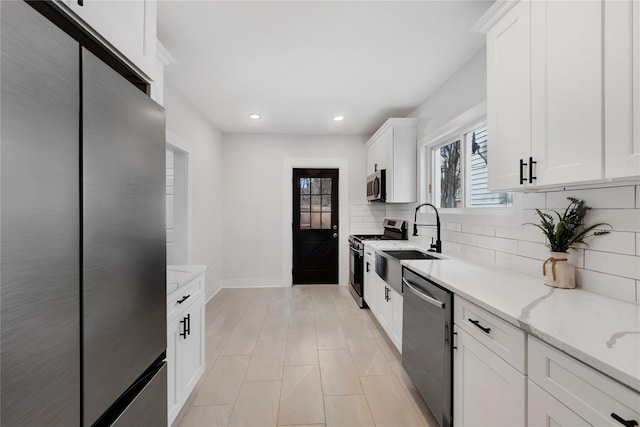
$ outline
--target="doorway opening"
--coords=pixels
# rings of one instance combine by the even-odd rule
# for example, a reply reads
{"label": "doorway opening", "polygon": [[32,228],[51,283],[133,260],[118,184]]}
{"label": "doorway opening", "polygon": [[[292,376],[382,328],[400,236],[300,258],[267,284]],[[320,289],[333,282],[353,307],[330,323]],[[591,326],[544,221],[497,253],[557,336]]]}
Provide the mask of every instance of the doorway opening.
{"label": "doorway opening", "polygon": [[292,234],[293,242],[293,253],[292,284],[338,284],[338,263],[339,231],[338,218],[339,212],[338,193],[339,169],[311,169],[293,168]]}
{"label": "doorway opening", "polygon": [[167,143],[166,156],[166,225],[167,265],[182,265],[189,264],[188,248],[189,220],[189,188],[188,153],[177,148]]}

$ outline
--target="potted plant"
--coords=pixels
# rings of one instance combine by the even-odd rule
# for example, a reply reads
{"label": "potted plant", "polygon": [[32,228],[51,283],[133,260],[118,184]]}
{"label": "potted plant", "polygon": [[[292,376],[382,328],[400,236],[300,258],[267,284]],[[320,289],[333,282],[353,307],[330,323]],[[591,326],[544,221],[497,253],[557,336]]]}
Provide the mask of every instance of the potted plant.
{"label": "potted plant", "polygon": [[536,208],[536,212],[540,219],[540,223],[526,223],[537,227],[542,231],[547,239],[547,246],[550,250],[549,258],[543,262],[543,271],[544,281],[546,285],[563,288],[575,288],[575,267],[568,262],[568,250],[580,243],[588,245],[585,240],[589,237],[608,234],[612,230],[595,230],[599,227],[606,226],[612,229],[611,225],[604,223],[599,223],[587,226],[583,222],[587,212],[591,208],[586,205],[585,201],[572,197],[567,197],[570,203],[562,214],[557,211],[542,211]]}

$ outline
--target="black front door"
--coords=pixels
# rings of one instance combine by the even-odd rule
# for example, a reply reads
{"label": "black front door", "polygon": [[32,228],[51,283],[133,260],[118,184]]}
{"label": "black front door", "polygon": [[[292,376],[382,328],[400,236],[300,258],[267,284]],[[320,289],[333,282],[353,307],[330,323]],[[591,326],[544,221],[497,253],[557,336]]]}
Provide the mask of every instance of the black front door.
{"label": "black front door", "polygon": [[338,169],[293,169],[293,284],[338,284]]}

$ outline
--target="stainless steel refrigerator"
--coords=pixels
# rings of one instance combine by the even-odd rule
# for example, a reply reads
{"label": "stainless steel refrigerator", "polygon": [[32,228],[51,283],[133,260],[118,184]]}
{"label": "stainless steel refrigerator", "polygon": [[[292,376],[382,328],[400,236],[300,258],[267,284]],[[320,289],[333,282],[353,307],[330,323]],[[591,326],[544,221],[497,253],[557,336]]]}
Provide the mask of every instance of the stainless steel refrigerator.
{"label": "stainless steel refrigerator", "polygon": [[165,138],[163,109],[25,2],[0,2],[1,85],[0,166],[0,422],[1,426],[164,426],[167,422],[165,351],[166,347],[165,239],[164,234]]}

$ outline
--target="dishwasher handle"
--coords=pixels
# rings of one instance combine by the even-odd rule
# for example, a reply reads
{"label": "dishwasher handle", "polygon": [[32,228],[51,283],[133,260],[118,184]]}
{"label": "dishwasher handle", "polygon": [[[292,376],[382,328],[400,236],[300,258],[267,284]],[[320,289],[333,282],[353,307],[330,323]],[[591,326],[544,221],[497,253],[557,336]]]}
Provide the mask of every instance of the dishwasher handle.
{"label": "dishwasher handle", "polygon": [[424,301],[436,306],[440,308],[444,308],[446,303],[439,301],[439,300],[425,294],[418,289],[408,281],[404,278],[402,278],[403,283],[417,296]]}

